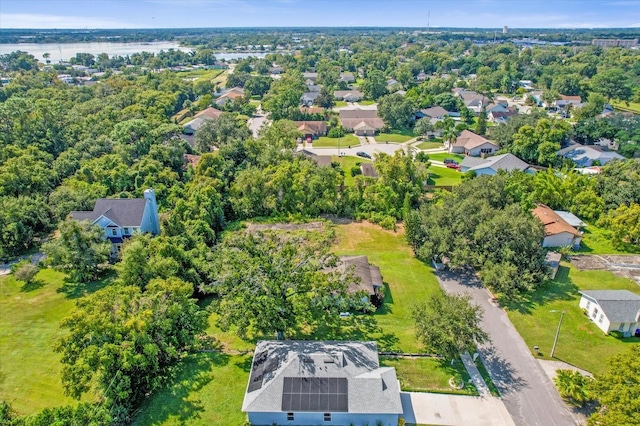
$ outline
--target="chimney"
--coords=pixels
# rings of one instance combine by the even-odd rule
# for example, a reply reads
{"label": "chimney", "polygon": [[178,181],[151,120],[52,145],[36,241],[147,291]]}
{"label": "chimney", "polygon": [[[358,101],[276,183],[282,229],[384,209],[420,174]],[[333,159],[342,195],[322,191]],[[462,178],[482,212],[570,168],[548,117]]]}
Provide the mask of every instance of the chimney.
{"label": "chimney", "polygon": [[151,207],[151,215],[150,217],[153,230],[152,232],[155,236],[160,234],[160,227],[158,213],[158,207],[154,190],[150,188],[144,191],[144,198],[150,203]]}

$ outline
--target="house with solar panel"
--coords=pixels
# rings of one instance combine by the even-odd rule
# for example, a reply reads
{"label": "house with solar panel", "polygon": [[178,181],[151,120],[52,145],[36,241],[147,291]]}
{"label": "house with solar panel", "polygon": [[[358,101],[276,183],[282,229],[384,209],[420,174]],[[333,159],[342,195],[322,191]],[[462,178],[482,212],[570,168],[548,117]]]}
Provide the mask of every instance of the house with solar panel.
{"label": "house with solar panel", "polygon": [[140,199],[110,198],[103,198],[96,201],[93,211],[74,211],[69,214],[71,218],[79,221],[86,220],[101,227],[105,233],[104,237],[111,242],[111,258],[119,257],[125,240],[137,233],[150,233],[154,235],[160,235],[160,228],[157,204],[154,189],[148,189],[144,191],[144,198]]}
{"label": "house with solar panel", "polygon": [[259,341],[255,349],[249,381],[241,410],[247,413],[249,422],[254,426],[289,425],[353,425],[357,426],[372,425],[397,426],[402,410],[399,385],[394,367],[380,367],[376,342],[371,341]]}

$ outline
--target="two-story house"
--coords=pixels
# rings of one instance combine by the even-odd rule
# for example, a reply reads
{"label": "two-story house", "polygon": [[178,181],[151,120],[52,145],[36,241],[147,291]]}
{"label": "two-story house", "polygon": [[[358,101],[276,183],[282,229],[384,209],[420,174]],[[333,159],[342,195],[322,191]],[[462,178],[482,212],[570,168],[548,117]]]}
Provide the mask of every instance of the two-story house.
{"label": "two-story house", "polygon": [[146,189],[144,193],[144,198],[138,199],[110,198],[102,198],[97,200],[92,211],[75,211],[70,213],[71,218],[79,221],[86,220],[101,227],[105,233],[104,237],[111,242],[111,256],[115,258],[120,256],[124,240],[137,233],[150,233],[154,235],[160,235],[160,228],[157,204],[154,189]]}

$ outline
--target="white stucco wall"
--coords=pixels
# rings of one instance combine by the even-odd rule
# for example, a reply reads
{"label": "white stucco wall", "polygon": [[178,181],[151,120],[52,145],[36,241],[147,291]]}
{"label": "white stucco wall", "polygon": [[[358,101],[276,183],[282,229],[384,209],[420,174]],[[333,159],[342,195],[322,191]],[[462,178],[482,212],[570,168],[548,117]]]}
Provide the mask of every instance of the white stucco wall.
{"label": "white stucco wall", "polygon": [[496,152],[497,152],[498,148],[493,144],[489,143],[485,143],[472,149],[467,152],[469,156],[480,156],[481,154],[481,150],[484,149],[491,149],[491,152],[487,153],[486,154],[486,155],[490,155]]}
{"label": "white stucco wall", "polygon": [[580,300],[579,304],[580,308],[585,309],[590,320],[599,328],[605,333],[609,333],[611,331],[610,326],[610,321],[602,311],[601,307],[596,303],[583,295]]}
{"label": "white stucco wall", "polygon": [[271,426],[274,424],[280,425],[311,426],[323,425],[340,426],[348,426],[352,425],[357,426],[375,426],[379,423],[385,426],[397,426],[399,414],[362,414],[340,413],[332,413],[331,421],[324,422],[324,413],[294,413],[294,421],[287,421],[287,413],[282,412],[266,413],[248,413],[249,422],[254,426]]}
{"label": "white stucco wall", "polygon": [[574,236],[573,234],[566,232],[554,235],[551,235],[544,237],[542,247],[559,247],[570,246],[573,244]]}
{"label": "white stucco wall", "polygon": [[487,175],[495,175],[496,173],[496,171],[490,168],[486,167],[486,168],[477,169],[475,170],[476,176]]}

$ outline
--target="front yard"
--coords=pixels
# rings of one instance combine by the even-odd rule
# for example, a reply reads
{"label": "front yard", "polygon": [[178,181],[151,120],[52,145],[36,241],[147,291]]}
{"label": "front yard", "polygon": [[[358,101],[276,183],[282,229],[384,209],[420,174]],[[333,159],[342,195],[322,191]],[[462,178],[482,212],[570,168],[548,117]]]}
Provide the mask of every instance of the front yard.
{"label": "front yard", "polygon": [[378,143],[392,142],[390,143],[403,143],[407,141],[415,138],[412,132],[408,131],[407,132],[403,132],[381,133],[374,137],[376,141]]}
{"label": "front yard", "polygon": [[565,313],[554,357],[594,373],[603,373],[606,369],[606,358],[623,351],[630,344],[640,344],[640,338],[619,339],[606,335],[586,316],[578,305],[580,297],[578,290],[611,290],[626,289],[640,294],[640,287],[629,279],[618,277],[607,271],[581,271],[567,263],[563,262],[556,279],[518,302],[512,301],[505,301],[509,317],[529,347],[538,345],[544,359],[551,359],[550,354],[561,312]]}
{"label": "front yard", "polygon": [[428,185],[437,185],[452,186],[460,184],[462,176],[462,173],[454,169],[450,169],[445,167],[437,166],[432,166],[427,169],[429,176]]}
{"label": "front yard", "polygon": [[425,141],[413,146],[419,149],[424,149],[422,150],[431,149],[442,148],[443,146],[443,142],[439,141]]}
{"label": "front yard", "polygon": [[352,134],[348,134],[340,138],[321,137],[312,141],[312,146],[315,148],[322,148],[326,147],[335,148],[346,148],[349,146],[353,147],[355,146],[359,146],[360,144],[358,137]]}
{"label": "front yard", "polygon": [[433,160],[443,162],[444,160],[445,159],[450,158],[455,160],[459,162],[460,163],[464,158],[464,156],[459,154],[452,154],[444,152],[442,153],[432,153],[428,154],[430,160]]}

